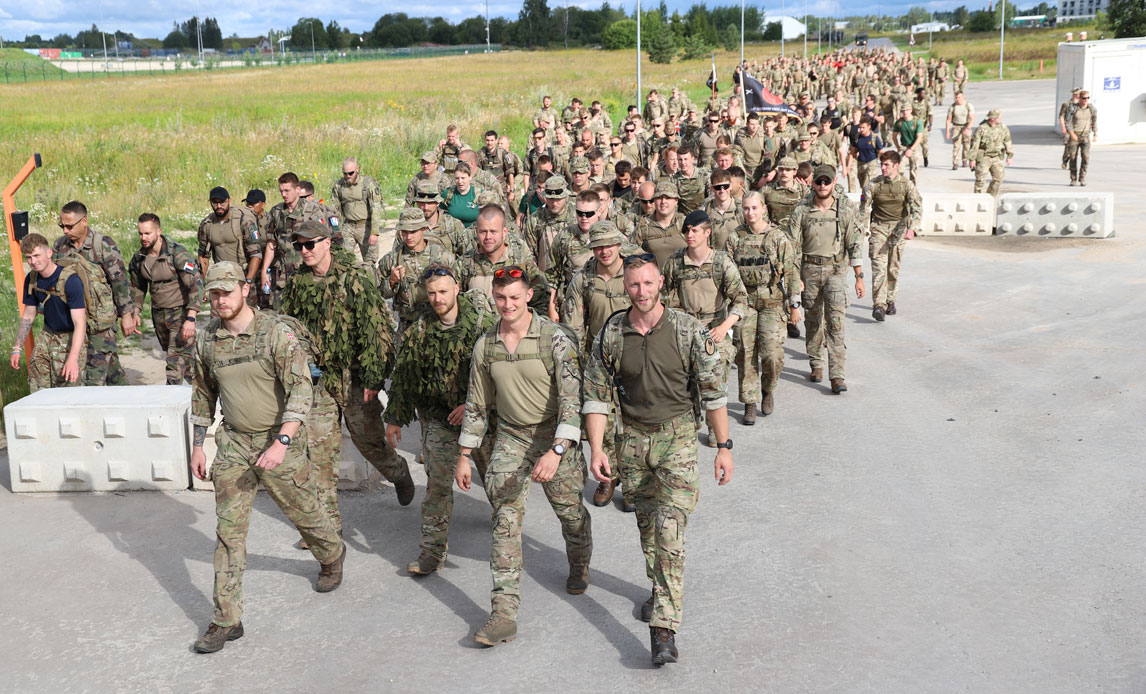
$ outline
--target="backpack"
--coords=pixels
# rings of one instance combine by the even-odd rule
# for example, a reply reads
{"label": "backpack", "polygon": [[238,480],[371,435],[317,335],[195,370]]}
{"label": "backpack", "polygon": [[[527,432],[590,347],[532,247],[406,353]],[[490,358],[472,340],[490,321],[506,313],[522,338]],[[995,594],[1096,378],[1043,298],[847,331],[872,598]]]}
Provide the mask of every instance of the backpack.
{"label": "backpack", "polygon": [[[285,324],[294,335],[298,344],[303,351],[310,369],[312,385],[317,385],[323,373],[316,365],[316,346],[314,338],[304,323],[295,317],[280,313],[258,312],[257,316],[276,323]],[[267,342],[273,335],[273,331],[263,331],[258,334],[253,355],[240,361],[232,361],[225,365],[230,365],[258,359],[269,373],[274,373],[274,365],[271,360]],[[198,337],[195,341],[196,358],[205,364],[214,364],[215,340]],[[213,334],[221,326],[221,319],[214,317],[200,330]]]}
{"label": "backpack", "polygon": [[573,361],[578,363],[578,351],[579,339],[574,331],[568,326],[562,323],[556,323],[539,315],[534,318],[540,321],[540,343],[538,352],[519,352],[510,354],[503,344],[494,340],[500,325],[499,319],[485,336],[490,339],[486,345],[484,365],[487,370],[495,363],[523,361],[529,359],[540,359],[545,366],[547,372],[552,379],[554,375],[556,366],[553,354],[553,338],[559,331],[564,333],[573,346],[571,357]]}
{"label": "backpack", "polygon": [[90,335],[114,329],[117,315],[110,285],[106,281],[103,269],[77,253],[59,259],[55,262],[62,270],[55,285],[48,289],[40,289],[33,284],[35,290],[58,298],[67,306],[67,300],[64,288],[68,279],[74,275],[79,276],[83,285],[84,301],[87,313],[86,333]]}

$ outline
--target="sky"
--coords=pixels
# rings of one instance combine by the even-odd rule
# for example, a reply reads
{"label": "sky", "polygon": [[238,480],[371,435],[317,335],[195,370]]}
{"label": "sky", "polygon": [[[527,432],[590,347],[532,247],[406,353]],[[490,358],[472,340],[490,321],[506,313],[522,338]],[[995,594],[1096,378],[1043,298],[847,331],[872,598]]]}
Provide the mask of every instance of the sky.
{"label": "sky", "polygon": [[[342,26],[356,32],[368,31],[383,13],[402,11],[411,16],[442,16],[453,23],[485,12],[485,2],[465,0],[447,4],[414,0],[400,4],[347,2],[334,0],[278,0],[274,2],[224,2],[220,0],[189,0],[179,3],[160,0],[0,0],[0,36],[10,40],[22,40],[26,34],[37,33],[46,38],[61,33],[75,34],[96,24],[108,31],[119,29],[144,38],[161,38],[171,31],[172,22],[185,20],[193,15],[216,17],[225,36],[251,37],[265,34],[269,28],[288,29],[301,17],[317,16],[324,21],[336,20]],[[972,10],[987,6],[986,0],[932,0],[926,1],[878,0],[878,4],[827,0],[808,0],[808,12],[820,16],[841,16],[874,13],[901,15],[911,6],[921,6],[931,10],[948,10],[964,4]],[[779,2],[755,2],[768,15],[802,14],[804,3],[794,0],[783,4]],[[519,1],[490,0],[489,15],[516,18],[521,5]],[[698,0],[665,0],[669,10],[686,10]],[[570,5],[591,8],[600,7],[600,0],[569,0]],[[631,11],[636,0],[614,1],[610,4]],[[733,0],[708,0],[709,7],[734,4]],[[548,0],[551,8],[563,5],[564,0]],[[655,7],[655,0],[643,0],[643,7]],[[1020,1],[1020,8],[1035,3]]]}

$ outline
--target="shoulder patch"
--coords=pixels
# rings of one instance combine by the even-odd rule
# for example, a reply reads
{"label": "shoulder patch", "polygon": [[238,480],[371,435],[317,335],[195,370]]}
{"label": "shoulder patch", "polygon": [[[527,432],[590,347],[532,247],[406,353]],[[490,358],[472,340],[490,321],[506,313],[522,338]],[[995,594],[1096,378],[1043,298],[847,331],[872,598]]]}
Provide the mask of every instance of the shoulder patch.
{"label": "shoulder patch", "polygon": [[195,270],[195,266],[192,262],[188,261],[182,266],[182,270],[187,273],[191,273]]}
{"label": "shoulder patch", "polygon": [[708,337],[705,342],[705,350],[708,355],[713,355],[716,351],[716,343],[712,337]]}

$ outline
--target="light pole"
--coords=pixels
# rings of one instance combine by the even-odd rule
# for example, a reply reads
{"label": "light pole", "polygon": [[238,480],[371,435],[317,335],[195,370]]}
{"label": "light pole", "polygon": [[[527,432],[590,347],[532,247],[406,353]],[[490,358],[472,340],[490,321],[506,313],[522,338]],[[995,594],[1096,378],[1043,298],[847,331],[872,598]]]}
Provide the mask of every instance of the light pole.
{"label": "light pole", "polygon": [[637,0],[637,45],[636,49],[637,71],[637,87],[638,91],[636,103],[640,109],[642,88],[641,81],[641,10],[640,0]]}
{"label": "light pole", "polygon": [[804,60],[807,56],[807,39],[808,23],[807,0],[804,0],[804,10],[805,10],[803,19],[804,19],[803,54]]}
{"label": "light pole", "polygon": [[491,53],[490,32],[490,28],[488,6],[488,0],[486,0],[485,5],[486,32],[487,46],[487,53]]}
{"label": "light pole", "polygon": [[1003,80],[1003,61],[1005,37],[1005,0],[1000,0],[1001,17],[1000,20],[1000,42],[999,65],[999,79]]}
{"label": "light pole", "polygon": [[741,32],[740,41],[740,64],[743,65],[744,61],[744,25],[745,9],[744,0],[741,0],[741,21],[740,34]]}
{"label": "light pole", "polygon": [[780,18],[781,30],[781,57],[785,57],[785,33],[784,22],[786,10],[786,0],[782,0],[782,14]]}

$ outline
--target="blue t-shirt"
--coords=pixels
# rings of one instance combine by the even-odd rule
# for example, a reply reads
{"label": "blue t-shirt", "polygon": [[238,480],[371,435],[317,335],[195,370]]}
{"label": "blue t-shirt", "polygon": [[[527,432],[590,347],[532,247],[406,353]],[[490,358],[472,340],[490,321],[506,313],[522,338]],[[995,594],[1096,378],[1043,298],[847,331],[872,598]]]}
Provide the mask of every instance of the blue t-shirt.
{"label": "blue t-shirt", "polygon": [[881,138],[873,132],[873,133],[865,137],[857,134],[854,143],[858,153],[858,157],[859,161],[865,163],[870,162],[878,158],[879,152],[883,149],[883,144]]}
{"label": "blue t-shirt", "polygon": [[[83,283],[78,275],[73,274],[66,281],[64,291],[67,303],[45,291],[55,288],[63,267],[57,266],[55,272],[47,279],[34,272],[25,277],[24,306],[35,305],[44,318],[45,327],[52,332],[72,332],[75,327],[70,315],[70,309],[85,308]],[[39,290],[31,290],[31,279],[36,277],[36,286]]]}

